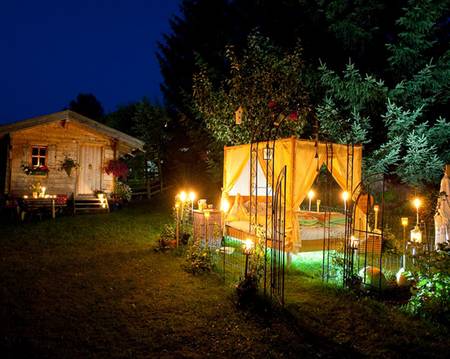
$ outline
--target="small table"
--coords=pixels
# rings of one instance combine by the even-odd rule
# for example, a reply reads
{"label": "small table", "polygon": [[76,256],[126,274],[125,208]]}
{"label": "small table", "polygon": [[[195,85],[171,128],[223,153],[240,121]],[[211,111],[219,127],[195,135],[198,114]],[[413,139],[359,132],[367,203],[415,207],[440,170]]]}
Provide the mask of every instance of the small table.
{"label": "small table", "polygon": [[[45,198],[46,197],[36,198],[30,197],[26,198],[22,198],[20,202],[23,213],[32,212],[37,212],[39,213],[43,211],[49,210],[54,220],[56,216],[56,208],[62,208],[66,207],[67,203],[61,203],[61,201],[57,201],[57,196],[54,196]],[[24,220],[24,214],[22,214],[21,219]]]}

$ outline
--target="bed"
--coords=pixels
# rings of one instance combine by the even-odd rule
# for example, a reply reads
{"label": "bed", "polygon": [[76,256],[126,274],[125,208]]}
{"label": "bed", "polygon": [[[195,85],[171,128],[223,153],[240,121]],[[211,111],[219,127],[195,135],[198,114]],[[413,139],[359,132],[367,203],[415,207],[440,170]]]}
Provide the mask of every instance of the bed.
{"label": "bed", "polygon": [[[295,217],[298,224],[297,229],[299,235],[295,236],[299,239],[296,243],[286,243],[286,249],[293,252],[315,251],[322,250],[324,245],[324,238],[328,239],[325,242],[326,249],[335,249],[342,247],[345,233],[345,218],[344,214],[336,212],[323,212],[295,211]],[[226,233],[227,235],[240,240],[250,239],[254,239],[255,235],[249,231],[249,224],[247,204],[237,200],[225,222]],[[258,223],[264,227],[265,225],[265,207],[258,205]],[[271,238],[271,227],[268,230],[268,237]],[[329,227],[325,228],[325,223],[329,223]],[[292,237],[287,233],[288,238]],[[269,227],[270,225],[270,217],[269,219]]]}

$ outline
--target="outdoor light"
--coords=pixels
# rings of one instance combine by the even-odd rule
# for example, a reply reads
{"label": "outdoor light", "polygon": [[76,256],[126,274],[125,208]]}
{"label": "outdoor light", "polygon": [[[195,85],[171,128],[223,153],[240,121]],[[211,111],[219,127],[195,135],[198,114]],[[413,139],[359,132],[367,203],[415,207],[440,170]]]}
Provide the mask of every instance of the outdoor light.
{"label": "outdoor light", "polygon": [[408,225],[408,217],[402,217],[401,219],[401,223],[403,227],[403,238],[404,248],[403,263],[402,267],[404,268],[406,265],[406,252],[407,248],[406,235],[406,228]]}
{"label": "outdoor light", "polygon": [[251,255],[254,244],[252,240],[250,239],[246,239],[244,242],[243,250],[246,257],[245,266],[245,277],[247,277],[248,273],[248,268],[249,256]]}
{"label": "outdoor light", "polygon": [[346,214],[347,208],[347,201],[349,198],[349,193],[346,191],[345,190],[342,194],[342,198],[344,202],[344,210]]}
{"label": "outdoor light", "polygon": [[179,241],[180,223],[179,213],[180,205],[180,204],[177,199],[175,203],[176,215],[176,246],[178,249]]}
{"label": "outdoor light", "polygon": [[308,193],[309,205],[308,210],[311,211],[311,202],[315,195],[315,192],[311,189]]}
{"label": "outdoor light", "polygon": [[250,255],[252,252],[254,245],[253,241],[250,239],[246,239],[244,242],[243,248],[246,255]]}
{"label": "outdoor light", "polygon": [[411,242],[416,243],[422,243],[422,233],[420,230],[418,225],[416,225],[412,231],[411,229],[410,236]]}
{"label": "outdoor light", "polygon": [[28,198],[28,195],[24,195],[23,198],[26,199]]}
{"label": "outdoor light", "polygon": [[179,194],[179,197],[182,202],[185,202],[187,198],[187,195],[185,191],[181,191]]}
{"label": "outdoor light", "polygon": [[228,200],[224,198],[221,201],[221,211],[225,213],[227,213],[228,212],[230,208],[230,204]]}
{"label": "outdoor light", "polygon": [[359,239],[354,236],[351,236],[351,237],[350,241],[351,239],[350,245],[351,243],[351,248],[357,249],[359,244]]}
{"label": "outdoor light", "polygon": [[375,231],[377,230],[378,224],[378,219],[379,205],[374,205],[374,209],[373,207],[375,213],[374,230]]}
{"label": "outdoor light", "polygon": [[421,202],[420,198],[417,197],[413,199],[413,204],[416,209],[416,216],[417,220],[416,225],[420,224],[419,223],[419,208],[420,208],[422,204],[422,200]]}

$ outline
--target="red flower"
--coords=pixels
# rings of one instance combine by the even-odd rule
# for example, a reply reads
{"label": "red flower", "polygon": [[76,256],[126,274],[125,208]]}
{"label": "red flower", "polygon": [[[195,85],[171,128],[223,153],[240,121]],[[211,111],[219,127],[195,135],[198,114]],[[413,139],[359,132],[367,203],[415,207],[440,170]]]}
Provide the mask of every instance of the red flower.
{"label": "red flower", "polygon": [[105,167],[105,171],[108,175],[112,174],[114,177],[121,178],[126,178],[128,174],[128,168],[127,164],[121,161],[117,160],[110,160],[108,164],[109,165]]}
{"label": "red flower", "polygon": [[297,112],[293,112],[288,115],[288,119],[292,121],[297,121],[298,119],[298,114]]}
{"label": "red flower", "polygon": [[268,102],[268,105],[269,109],[273,109],[276,108],[277,104],[275,101],[271,100]]}

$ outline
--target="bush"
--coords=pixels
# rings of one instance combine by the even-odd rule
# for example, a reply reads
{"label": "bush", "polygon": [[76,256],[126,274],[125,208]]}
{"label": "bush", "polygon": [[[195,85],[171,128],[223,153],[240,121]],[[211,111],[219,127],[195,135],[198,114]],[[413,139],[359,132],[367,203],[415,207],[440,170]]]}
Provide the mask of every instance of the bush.
{"label": "bush", "polygon": [[114,191],[114,195],[121,200],[125,202],[129,202],[131,199],[132,195],[132,191],[130,187],[126,184],[120,181],[116,181]]}
{"label": "bush", "polygon": [[175,230],[174,226],[170,224],[166,224],[163,228],[159,238],[159,245],[158,249],[161,250],[173,248],[176,246],[176,237]]}
{"label": "bush", "polygon": [[407,311],[414,315],[424,317],[441,322],[446,324],[450,324],[450,248],[446,243],[437,251],[433,251],[430,255],[422,254],[417,258],[415,270],[407,273],[408,278],[413,281],[412,295],[406,307]]}
{"label": "bush", "polygon": [[186,271],[192,274],[199,274],[209,272],[211,272],[212,268],[212,256],[209,247],[205,247],[201,245],[199,241],[191,241],[188,247],[186,259],[186,265],[183,267]]}

